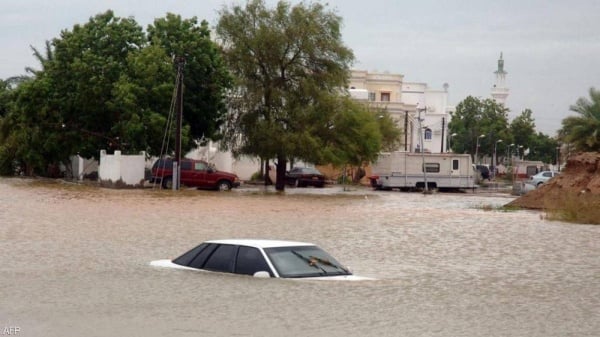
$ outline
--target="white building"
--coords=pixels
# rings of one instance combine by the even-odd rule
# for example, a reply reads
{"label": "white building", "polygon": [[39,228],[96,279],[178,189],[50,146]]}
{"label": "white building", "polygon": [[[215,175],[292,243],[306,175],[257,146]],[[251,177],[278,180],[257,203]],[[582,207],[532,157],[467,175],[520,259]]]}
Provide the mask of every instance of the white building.
{"label": "white building", "polygon": [[491,90],[491,95],[494,100],[498,103],[504,105],[509,94],[509,90],[506,84],[506,77],[507,73],[504,69],[504,64],[503,55],[501,51],[500,57],[498,61],[498,67],[495,72],[495,83]]}
{"label": "white building", "polygon": [[352,97],[358,100],[366,101],[377,107],[385,108],[404,131],[403,145],[397,150],[412,151],[420,150],[419,117],[423,133],[423,147],[425,151],[435,153],[446,152],[447,150],[449,116],[453,109],[448,103],[448,85],[444,84],[443,90],[431,90],[426,83],[404,82],[404,76],[399,74],[379,73],[371,73],[361,70],[353,70],[350,80],[349,91]]}

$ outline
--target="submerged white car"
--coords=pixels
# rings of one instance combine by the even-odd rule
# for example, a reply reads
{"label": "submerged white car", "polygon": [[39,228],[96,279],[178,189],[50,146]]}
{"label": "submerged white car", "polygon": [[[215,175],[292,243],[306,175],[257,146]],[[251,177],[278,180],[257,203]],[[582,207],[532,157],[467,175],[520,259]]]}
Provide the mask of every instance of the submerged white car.
{"label": "submerged white car", "polygon": [[149,263],[153,266],[241,274],[267,278],[302,278],[314,280],[373,280],[370,278],[357,276],[352,274],[349,269],[343,266],[330,255],[314,244],[302,242],[272,240],[231,239],[227,240],[216,240],[206,241],[182,255],[172,260],[157,260]]}

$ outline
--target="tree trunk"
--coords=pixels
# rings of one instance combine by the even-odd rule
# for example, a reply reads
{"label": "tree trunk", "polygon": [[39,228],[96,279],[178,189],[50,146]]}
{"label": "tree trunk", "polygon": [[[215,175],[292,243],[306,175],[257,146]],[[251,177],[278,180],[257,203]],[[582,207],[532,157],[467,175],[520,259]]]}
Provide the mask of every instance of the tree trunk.
{"label": "tree trunk", "polygon": [[[270,164],[268,158],[265,162],[264,169],[264,185],[266,186],[271,185],[273,184],[270,177]],[[261,169],[262,171],[262,168]]]}
{"label": "tree trunk", "polygon": [[277,191],[284,191],[285,189],[285,178],[287,162],[284,156],[279,155],[277,160],[276,169],[276,182],[275,186]]}

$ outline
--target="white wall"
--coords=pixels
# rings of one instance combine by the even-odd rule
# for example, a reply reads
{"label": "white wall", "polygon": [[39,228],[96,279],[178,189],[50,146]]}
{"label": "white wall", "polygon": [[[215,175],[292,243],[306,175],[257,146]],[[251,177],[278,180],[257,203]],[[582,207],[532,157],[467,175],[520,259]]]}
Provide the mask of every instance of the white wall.
{"label": "white wall", "polygon": [[71,162],[73,178],[77,180],[82,180],[85,175],[93,173],[98,171],[98,161],[94,159],[85,159],[78,155],[74,156],[71,156]]}
{"label": "white wall", "polygon": [[145,167],[145,153],[143,152],[138,155],[121,155],[121,151],[115,151],[113,155],[108,155],[105,150],[101,150],[100,155],[100,163],[98,170],[99,180],[102,182],[116,183],[120,181],[124,184],[130,186],[137,186],[143,184]]}

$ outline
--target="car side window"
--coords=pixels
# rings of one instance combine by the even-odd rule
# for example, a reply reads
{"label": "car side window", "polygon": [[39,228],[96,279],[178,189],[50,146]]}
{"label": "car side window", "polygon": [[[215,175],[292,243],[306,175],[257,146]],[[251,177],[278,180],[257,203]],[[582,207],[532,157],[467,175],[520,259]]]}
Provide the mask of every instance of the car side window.
{"label": "car side window", "polygon": [[234,262],[238,247],[234,245],[219,245],[213,253],[208,259],[205,264],[203,269],[222,272],[233,272]]}
{"label": "car side window", "polygon": [[206,248],[208,244],[204,243],[189,251],[177,258],[172,261],[173,263],[178,264],[184,266],[188,266],[193,259],[204,249]]}
{"label": "car side window", "polygon": [[543,175],[543,176],[548,177],[552,177],[552,173],[550,172],[545,172]]}
{"label": "car side window", "polygon": [[259,249],[251,247],[240,246],[236,260],[235,273],[240,274],[252,275],[259,271],[268,271],[272,278],[273,275],[269,267]]}
{"label": "car side window", "polygon": [[207,166],[203,163],[201,162],[196,162],[195,165],[194,170],[199,171],[203,171],[207,170]]}
{"label": "car side window", "polygon": [[181,164],[181,169],[184,170],[191,170],[192,168],[192,163],[189,161],[182,161]]}
{"label": "car side window", "polygon": [[208,244],[206,248],[201,251],[189,264],[188,266],[194,268],[202,269],[207,259],[212,253],[216,248],[218,246],[215,244]]}

